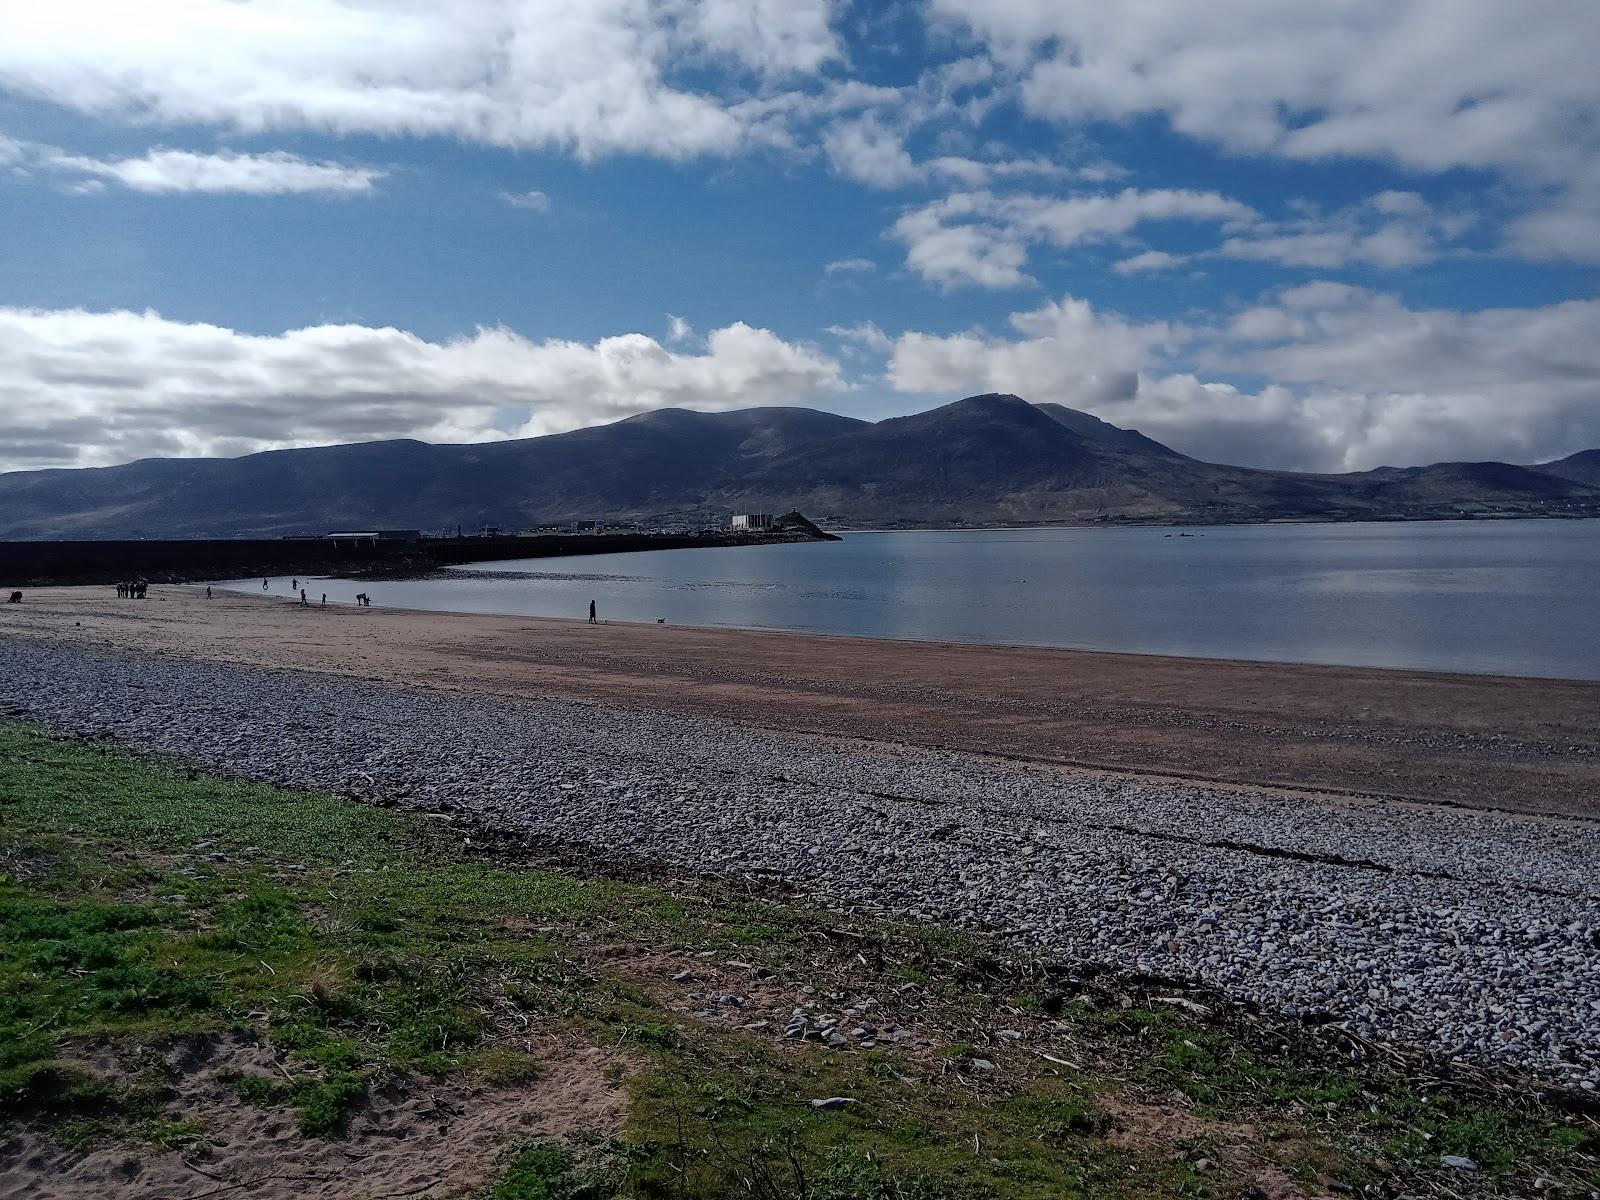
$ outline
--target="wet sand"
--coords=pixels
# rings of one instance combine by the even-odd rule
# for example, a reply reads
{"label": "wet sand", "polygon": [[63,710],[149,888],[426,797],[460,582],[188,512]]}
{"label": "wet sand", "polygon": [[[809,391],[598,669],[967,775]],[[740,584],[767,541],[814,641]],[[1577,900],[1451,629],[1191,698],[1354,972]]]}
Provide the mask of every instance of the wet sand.
{"label": "wet sand", "polygon": [[411,684],[505,695],[560,695],[717,716],[769,728],[972,751],[1112,771],[1600,818],[1600,683],[736,631],[340,607],[303,609],[283,599],[219,593],[209,602],[197,586],[153,586],[147,601],[118,600],[107,587],[29,589],[21,606],[0,606],[0,632],[211,660],[308,669]]}

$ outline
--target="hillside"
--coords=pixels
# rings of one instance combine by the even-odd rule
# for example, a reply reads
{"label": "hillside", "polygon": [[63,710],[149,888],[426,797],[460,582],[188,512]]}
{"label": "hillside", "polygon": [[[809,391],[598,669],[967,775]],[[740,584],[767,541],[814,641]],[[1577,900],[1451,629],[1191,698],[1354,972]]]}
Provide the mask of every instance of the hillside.
{"label": "hillside", "polygon": [[1563,479],[1593,486],[1600,486],[1600,448],[1582,451],[1561,459],[1536,466],[1534,470]]}
{"label": "hillside", "polygon": [[0,539],[268,536],[361,526],[439,528],[492,524],[510,528],[587,519],[719,521],[734,510],[802,511],[830,525],[917,526],[1065,522],[1395,518],[1600,513],[1600,450],[1533,467],[1496,463],[1448,463],[1338,475],[1299,474],[1200,462],[1146,437],[1061,405],[990,394],[875,423],[801,408],[757,408],[721,414],[669,408],[570,433],[484,444],[446,445],[394,441],[274,451],[232,459],[150,459],[114,467],[0,474]]}

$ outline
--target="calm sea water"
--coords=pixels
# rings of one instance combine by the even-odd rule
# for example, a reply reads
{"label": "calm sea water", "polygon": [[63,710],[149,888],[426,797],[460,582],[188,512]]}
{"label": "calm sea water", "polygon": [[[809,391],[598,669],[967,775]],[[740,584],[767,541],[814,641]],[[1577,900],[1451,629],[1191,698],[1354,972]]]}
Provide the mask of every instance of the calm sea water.
{"label": "calm sea water", "polygon": [[[493,563],[453,572],[456,578],[362,583],[320,578],[310,585],[313,600],[345,603],[366,590],[379,605],[434,610],[582,618],[592,598],[605,620],[808,631],[835,634],[1052,646],[1196,656],[1330,663],[1600,679],[1600,521],[1506,521],[1445,523],[1236,526],[1177,530],[1154,528],[858,533],[836,543],[671,551]],[[273,594],[287,594],[286,579],[272,581]],[[259,580],[228,585],[261,592]]]}

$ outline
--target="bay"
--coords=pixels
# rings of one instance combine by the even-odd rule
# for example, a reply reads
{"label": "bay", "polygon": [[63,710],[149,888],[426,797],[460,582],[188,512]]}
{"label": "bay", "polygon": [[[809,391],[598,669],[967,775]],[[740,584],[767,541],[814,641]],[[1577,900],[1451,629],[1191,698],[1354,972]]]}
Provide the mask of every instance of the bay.
{"label": "bay", "polygon": [[[1062,647],[1175,655],[1600,679],[1600,521],[1519,521],[847,533],[841,542],[668,551],[499,562],[446,570],[442,578],[384,581],[317,579],[307,585],[313,602],[348,603],[364,590],[383,606],[456,612],[582,618],[593,599],[603,620],[772,629],[844,635]],[[261,592],[258,579],[224,585]],[[283,595],[289,580],[272,580],[271,594]]]}

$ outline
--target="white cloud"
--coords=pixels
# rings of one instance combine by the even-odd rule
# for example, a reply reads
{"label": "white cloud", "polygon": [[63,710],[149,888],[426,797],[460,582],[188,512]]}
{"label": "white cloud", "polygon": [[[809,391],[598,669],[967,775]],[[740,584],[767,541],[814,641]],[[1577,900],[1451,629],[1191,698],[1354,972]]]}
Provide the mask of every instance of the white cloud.
{"label": "white cloud", "polygon": [[998,194],[987,191],[957,192],[907,213],[892,226],[889,234],[907,246],[907,264],[929,281],[950,287],[968,284],[989,287],[1012,287],[1034,282],[1022,271],[1030,244],[1043,244],[1064,248],[1123,236],[1143,223],[1176,220],[1219,223],[1248,223],[1258,216],[1250,207],[1214,192],[1166,189],[1144,191],[1128,188],[1121,191],[1060,197],[1028,193]]}
{"label": "white cloud", "polygon": [[177,150],[155,149],[138,158],[98,159],[55,152],[44,159],[42,164],[53,170],[97,177],[139,192],[159,194],[182,193],[227,193],[253,195],[320,193],[341,194],[369,193],[388,172],[376,168],[351,166],[330,162],[313,162],[286,152],[251,154],[228,152],[205,154]]}
{"label": "white cloud", "polygon": [[694,331],[692,325],[687,319],[675,314],[668,313],[669,326],[668,341],[674,344],[692,340],[694,336]]}
{"label": "white cloud", "polygon": [[875,322],[868,321],[852,326],[829,326],[827,332],[846,343],[874,353],[887,353],[894,343]]}
{"label": "white cloud", "polygon": [[499,197],[507,206],[536,212],[548,212],[551,206],[551,200],[547,193],[536,189],[523,192],[500,191]]}
{"label": "white cloud", "polygon": [[830,164],[840,174],[877,188],[896,188],[915,182],[922,174],[905,147],[902,132],[886,125],[875,115],[870,114],[853,120],[836,123],[826,131],[823,142]]}
{"label": "white cloud", "polygon": [[1125,400],[1137,389],[1139,369],[1153,350],[1182,341],[1185,331],[1163,322],[1139,325],[1113,315],[1096,313],[1088,301],[1067,297],[1034,310],[1012,314],[1009,321],[1021,338],[999,337],[975,331],[944,337],[909,331],[895,341],[887,378],[897,389],[910,392],[1008,392],[1036,400],[1059,400],[1082,408]]}
{"label": "white cloud", "polygon": [[825,274],[831,275],[841,273],[869,273],[876,270],[876,265],[869,259],[856,257],[829,261],[824,267]]}
{"label": "white cloud", "polygon": [[927,281],[951,288],[966,285],[999,288],[1024,286],[1036,282],[1021,269],[1028,258],[1025,240],[1003,227],[947,224],[937,203],[908,212],[896,221],[888,233],[906,245],[906,265]]}
{"label": "white cloud", "polygon": [[370,5],[328,0],[157,0],[132,6],[115,0],[61,0],[11,7],[0,43],[0,87],[97,116],[164,125],[216,125],[242,131],[295,130],[446,137],[498,145],[570,149],[585,159],[623,151],[673,159],[731,152],[759,134],[737,91],[725,98],[668,81],[678,68],[708,62],[769,81],[814,70],[838,54],[828,0],[485,0],[446,5],[415,0]]}
{"label": "white cloud", "polygon": [[1588,0],[1540,0],[1518,5],[1496,0],[1345,0],[1324,4],[1288,4],[1265,0],[1225,0],[1198,6],[1187,0],[1150,0],[1133,7],[1090,0],[934,0],[935,15],[967,26],[1020,77],[1024,105],[1036,115],[1068,122],[1163,114],[1180,133],[1211,140],[1236,151],[1300,158],[1383,157],[1429,172],[1464,167],[1533,172],[1558,181],[1594,154],[1600,121],[1600,72],[1594,71],[1593,46],[1600,42],[1600,7]]}
{"label": "white cloud", "polygon": [[738,322],[710,332],[703,353],[676,352],[639,333],[586,342],[533,341],[504,328],[482,328],[469,337],[434,343],[402,330],[348,325],[320,326],[261,337],[211,325],[169,321],[152,312],[0,309],[0,468],[101,464],[154,455],[238,454],[273,447],[408,436],[461,441],[543,433],[601,422],[668,405],[721,409],[770,404],[807,404],[844,386],[839,364],[818,350]]}
{"label": "white cloud", "polygon": [[[1206,329],[1132,322],[1069,297],[1011,317],[1015,335],[906,333],[895,341],[887,378],[900,391],[941,395],[998,390],[1083,408],[1119,425],[1134,427],[1195,457],[1247,465],[1316,470],[1354,470],[1456,459],[1546,460],[1600,444],[1600,301],[1575,301],[1538,308],[1470,311],[1408,309],[1395,296],[1319,280],[1276,293],[1222,325]],[[1253,392],[1218,377],[1244,375],[1269,381]],[[1192,369],[1173,370],[1180,353]]]}
{"label": "white cloud", "polygon": [[1152,249],[1114,263],[1114,269],[1119,273],[1124,275],[1158,271],[1170,269],[1183,265],[1188,261],[1188,257]]}
{"label": "white cloud", "polygon": [[730,55],[749,69],[768,75],[815,72],[841,52],[830,26],[832,4],[825,0],[702,0],[690,6],[690,24],[699,41],[712,51]]}
{"label": "white cloud", "polygon": [[1450,243],[1472,226],[1474,218],[1468,214],[1437,213],[1422,196],[1412,192],[1386,191],[1326,215],[1313,211],[1286,221],[1260,223],[1244,233],[1226,239],[1213,253],[1225,257],[1273,262],[1286,266],[1329,269],[1360,265],[1389,269],[1402,269],[1431,261],[1450,248]]}
{"label": "white cloud", "polygon": [[1532,209],[1511,221],[1505,231],[1505,248],[1508,252],[1539,261],[1576,261],[1600,264],[1600,158],[1576,175],[1569,185],[1537,200]]}

